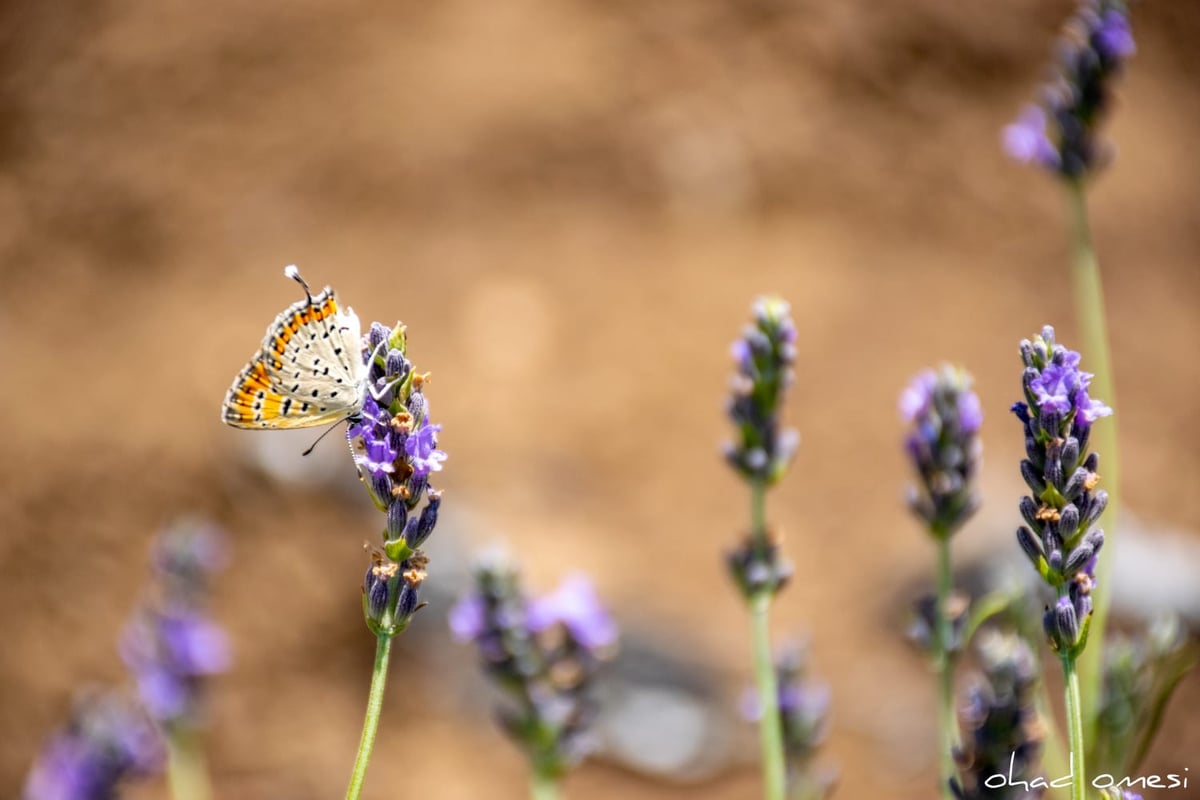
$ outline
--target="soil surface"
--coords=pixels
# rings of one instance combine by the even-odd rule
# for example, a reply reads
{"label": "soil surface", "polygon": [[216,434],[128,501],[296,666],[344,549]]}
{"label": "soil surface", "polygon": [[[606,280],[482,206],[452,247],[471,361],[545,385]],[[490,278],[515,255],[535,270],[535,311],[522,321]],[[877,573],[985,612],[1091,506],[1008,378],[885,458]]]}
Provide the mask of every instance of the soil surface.
{"label": "soil surface", "polygon": [[[1013,552],[1021,443],[1007,408],[1019,392],[1017,342],[1051,321],[1075,344],[1063,197],[1051,179],[1005,160],[997,134],[1035,92],[1070,2],[595,0],[205,3],[73,0],[5,3],[0,13],[0,267],[7,300],[0,308],[3,432],[0,485],[0,797],[14,797],[34,754],[84,684],[123,680],[114,637],[138,596],[153,533],[180,513],[209,514],[229,529],[234,559],[218,583],[214,611],[233,633],[237,666],[214,686],[210,752],[218,799],[301,800],[341,796],[358,737],[373,647],[358,610],[364,542],[380,524],[335,440],[321,446],[338,464],[334,483],[291,481],[257,467],[276,434],[227,430],[217,419],[223,393],[275,314],[299,295],[280,269],[297,262],[315,285],[332,284],[363,319],[408,323],[413,360],[434,375],[429,394],[446,452],[447,563],[465,564],[475,548],[503,538],[539,589],[576,567],[589,570],[626,625],[647,640],[683,642],[674,657],[708,669],[731,699],[750,676],[746,625],[719,558],[746,522],[745,493],[718,458],[729,347],[757,294],[776,291],[790,300],[799,331],[797,378],[788,416],[804,437],[794,469],[769,500],[797,572],[774,617],[778,635],[808,635],[815,671],[832,685],[835,719],[822,761],[839,769],[843,799],[934,797],[933,678],[902,641],[902,611],[929,574],[933,548],[905,512],[896,395],[914,371],[947,358],[972,369],[986,412],[985,511],[960,535],[964,552]],[[1109,129],[1120,156],[1088,194],[1110,305],[1126,504],[1151,525],[1199,531],[1200,227],[1195,146],[1200,137],[1200,12],[1191,4],[1147,1],[1136,6],[1138,48]],[[419,616],[395,663],[367,797],[521,798],[524,763],[457,686],[486,698],[466,651],[447,644],[444,598]],[[570,778],[572,798],[747,798],[758,792],[750,735],[739,732],[739,754],[697,785],[672,785],[600,757]],[[1169,714],[1148,769],[1200,773],[1200,679],[1190,679]],[[291,465],[311,438],[303,435],[274,456]],[[167,797],[154,782],[132,796]]]}

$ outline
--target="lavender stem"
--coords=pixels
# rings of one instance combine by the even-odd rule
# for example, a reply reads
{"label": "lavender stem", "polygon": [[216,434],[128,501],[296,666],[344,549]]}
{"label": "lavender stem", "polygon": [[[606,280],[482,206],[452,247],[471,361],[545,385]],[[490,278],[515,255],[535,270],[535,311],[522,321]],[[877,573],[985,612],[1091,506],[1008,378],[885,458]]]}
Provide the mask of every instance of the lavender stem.
{"label": "lavender stem", "polygon": [[381,713],[392,639],[392,634],[377,634],[377,643],[374,666],[370,687],[367,708],[359,746],[345,800],[359,800],[374,743]]}
{"label": "lavender stem", "polygon": [[[1117,407],[1115,395],[1100,268],[1093,246],[1083,185],[1079,180],[1066,184],[1072,219],[1073,265],[1072,274],[1077,315],[1084,348],[1094,371],[1092,383],[1098,396],[1104,397],[1111,406]],[[1094,731],[1099,703],[1103,670],[1104,636],[1110,601],[1112,559],[1104,559],[1097,566],[1096,587],[1092,592],[1093,614],[1088,638],[1095,643],[1082,654],[1083,684],[1082,688],[1083,714],[1089,737]],[[1097,429],[1092,437],[1095,449],[1106,456],[1107,521],[1105,527],[1106,545],[1112,547],[1119,521],[1119,459],[1116,420]]]}
{"label": "lavender stem", "polygon": [[531,771],[530,786],[530,796],[531,800],[556,800],[558,797],[558,781],[552,776],[535,769]]}
{"label": "lavender stem", "polygon": [[[784,800],[786,793],[786,768],[781,719],[778,706],[778,688],[770,641],[769,614],[773,593],[767,589],[754,593],[750,603],[756,684],[758,688],[761,717],[759,723],[764,783],[764,797],[768,800]],[[751,534],[757,545],[765,550],[768,545],[765,517],[766,487],[762,481],[751,481]]]}
{"label": "lavender stem", "polygon": [[953,658],[951,651],[952,630],[950,616],[947,608],[952,590],[952,573],[950,551],[950,537],[944,534],[937,537],[938,562],[936,619],[937,623],[937,650],[936,657],[939,674],[939,716],[941,737],[940,760],[941,795],[948,800],[954,798],[949,784],[956,774],[954,751],[958,744],[957,721],[954,705]]}
{"label": "lavender stem", "polygon": [[212,793],[203,749],[197,731],[176,726],[172,728],[166,738],[168,761],[168,770],[167,777],[172,800],[210,800]]}
{"label": "lavender stem", "polygon": [[[1083,721],[1080,697],[1080,683],[1076,665],[1076,656],[1066,651],[1061,658],[1063,669],[1067,722],[1071,755],[1070,760],[1071,780],[1070,800],[1085,800],[1086,782],[1085,760],[1084,755],[1085,750],[1083,730]],[[1100,649],[1093,646],[1094,651]]]}

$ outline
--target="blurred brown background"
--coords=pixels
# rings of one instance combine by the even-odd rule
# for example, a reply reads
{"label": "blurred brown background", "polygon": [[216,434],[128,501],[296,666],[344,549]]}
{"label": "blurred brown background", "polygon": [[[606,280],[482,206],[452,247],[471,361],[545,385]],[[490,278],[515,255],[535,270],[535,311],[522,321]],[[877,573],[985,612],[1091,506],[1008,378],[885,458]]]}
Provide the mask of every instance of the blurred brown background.
{"label": "blurred brown background", "polygon": [[[205,3],[7,2],[0,11],[0,258],[6,301],[0,306],[3,430],[0,470],[0,797],[13,797],[40,742],[60,721],[78,684],[122,679],[113,639],[138,594],[151,535],[176,514],[199,510],[229,527],[235,559],[218,584],[217,612],[235,636],[237,667],[216,686],[211,755],[220,799],[341,797],[357,741],[373,647],[359,615],[362,544],[380,524],[336,440],[325,443],[304,475],[288,478],[309,438],[226,430],[217,420],[222,394],[273,316],[299,294],[280,269],[295,261],[314,284],[331,283],[364,320],[406,321],[415,362],[433,373],[432,415],[444,425],[446,513],[430,583],[446,582],[397,657],[367,796],[448,798],[521,797],[523,762],[491,727],[470,652],[450,645],[443,622],[452,583],[476,546],[503,539],[539,589],[574,567],[590,570],[634,639],[663,649],[729,708],[749,674],[748,633],[718,557],[745,521],[745,495],[718,458],[728,351],[755,294],[775,290],[791,300],[799,331],[798,377],[789,415],[804,437],[795,470],[770,500],[798,573],[775,613],[778,633],[810,635],[815,671],[833,684],[834,730],[822,761],[841,770],[841,798],[933,796],[933,681],[901,639],[902,609],[924,581],[933,551],[900,505],[906,475],[894,398],[913,371],[946,358],[974,370],[986,412],[986,507],[956,545],[966,560],[1013,556],[1020,443],[1006,409],[1018,392],[1016,342],[1050,321],[1074,344],[1062,199],[1050,179],[1004,160],[997,134],[1034,91],[1071,2],[574,0]],[[1109,293],[1127,505],[1153,530],[1176,530],[1185,549],[1200,526],[1198,389],[1200,214],[1196,200],[1200,13],[1194,4],[1145,1],[1134,12],[1138,48],[1110,129],[1121,156],[1089,196]],[[608,756],[571,777],[571,797],[751,797],[758,790],[750,735],[726,712],[715,727],[734,736],[692,784],[656,778]],[[1190,680],[1171,711],[1150,767],[1200,776],[1200,680]],[[155,784],[135,796],[165,797]]]}

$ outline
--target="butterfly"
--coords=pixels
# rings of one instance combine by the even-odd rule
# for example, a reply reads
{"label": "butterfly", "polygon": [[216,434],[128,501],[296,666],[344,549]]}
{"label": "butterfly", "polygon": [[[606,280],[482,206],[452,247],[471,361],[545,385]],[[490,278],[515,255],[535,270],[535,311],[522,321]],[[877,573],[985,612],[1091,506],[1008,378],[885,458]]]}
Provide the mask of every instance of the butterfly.
{"label": "butterfly", "polygon": [[222,410],[222,421],[238,428],[287,429],[322,425],[360,417],[368,388],[368,368],[364,356],[360,322],[352,309],[339,307],[335,292],[327,286],[315,296],[295,265],[288,265],[283,273],[303,286],[306,297],[294,303],[278,315],[268,327],[260,348],[238,374],[226,394]]}

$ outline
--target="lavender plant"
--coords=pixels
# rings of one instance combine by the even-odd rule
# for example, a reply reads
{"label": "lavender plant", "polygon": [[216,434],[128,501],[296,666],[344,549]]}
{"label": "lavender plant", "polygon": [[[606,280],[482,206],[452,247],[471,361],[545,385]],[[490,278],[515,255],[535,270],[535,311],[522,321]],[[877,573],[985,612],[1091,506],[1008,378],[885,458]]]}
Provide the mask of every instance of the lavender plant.
{"label": "lavender plant", "polygon": [[[1003,137],[1006,150],[1017,160],[1042,167],[1059,178],[1066,191],[1070,210],[1074,256],[1072,274],[1076,309],[1085,349],[1095,364],[1095,385],[1098,393],[1115,403],[1115,395],[1100,268],[1092,242],[1084,192],[1086,184],[1112,160],[1114,149],[1100,136],[1100,129],[1112,105],[1112,86],[1136,50],[1127,3],[1122,0],[1080,0],[1076,14],[1070,19],[1056,49],[1058,56],[1050,81],[1042,87],[1040,102],[1026,107],[1016,122],[1005,129]],[[1097,443],[1108,459],[1109,511],[1109,539],[1116,529],[1119,481],[1116,425],[1110,424],[1098,434]],[[1099,702],[1102,647],[1094,647],[1085,654],[1085,728],[1093,729]],[[1102,566],[1095,596],[1091,636],[1102,645],[1109,603],[1107,566]]]}
{"label": "lavender plant", "polygon": [[1077,661],[1087,644],[1093,611],[1092,591],[1096,583],[1096,566],[1105,535],[1095,524],[1109,501],[1106,491],[1099,488],[1099,455],[1087,452],[1093,423],[1112,414],[1112,409],[1088,394],[1092,375],[1079,370],[1080,354],[1055,343],[1053,327],[1046,326],[1039,337],[1021,342],[1020,350],[1024,368],[1022,382],[1025,401],[1014,404],[1013,411],[1024,427],[1026,457],[1019,468],[1031,494],[1020,499],[1019,508],[1026,525],[1017,528],[1018,543],[1045,583],[1055,590],[1056,602],[1044,613],[1043,626],[1052,649],[1058,654],[1063,668],[1072,774],[1071,799],[1083,800],[1086,781],[1084,732]]}
{"label": "lavender plant", "polygon": [[959,717],[964,734],[954,754],[959,773],[949,781],[952,793],[957,800],[1031,800],[1042,796],[1042,789],[1030,788],[1042,747],[1042,731],[1035,706],[1038,668],[1034,655],[1022,639],[1015,635],[985,629],[976,640],[974,647],[982,674],[968,689],[960,706]]}
{"label": "lavender plant", "polygon": [[475,571],[474,590],[461,598],[450,612],[449,623],[455,639],[476,644],[484,671],[504,693],[505,701],[498,710],[499,725],[530,760],[531,798],[545,800],[557,796],[559,781],[596,746],[590,730],[597,711],[591,692],[597,670],[614,653],[618,632],[615,622],[600,603],[589,580],[581,575],[570,576],[551,594],[530,600],[523,594],[515,567],[498,557],[481,563]]}
{"label": "lavender plant", "polygon": [[953,680],[956,655],[961,643],[961,629],[965,620],[966,604],[958,601],[952,611],[953,594],[950,539],[974,513],[980,503],[975,483],[981,460],[979,433],[983,415],[977,395],[971,390],[971,377],[965,370],[946,365],[936,372],[928,369],[916,376],[900,397],[900,412],[911,427],[904,444],[919,483],[909,491],[908,506],[925,526],[937,548],[937,591],[933,604],[925,603],[924,613],[926,629],[932,633],[932,658],[938,674],[940,733],[940,783],[946,795],[955,772],[953,752],[957,744],[957,728],[953,705]]}
{"label": "lavender plant", "polygon": [[434,532],[443,495],[430,484],[431,473],[441,470],[446,454],[437,447],[441,426],[430,422],[428,402],[423,394],[429,375],[416,372],[407,357],[406,329],[401,323],[391,330],[375,321],[364,337],[363,356],[368,368],[368,382],[376,391],[367,393],[360,416],[346,431],[360,477],[377,508],[386,515],[380,545],[371,549],[362,591],[363,614],[368,628],[376,636],[376,653],[363,729],[346,797],[355,800],[360,796],[381,713],[392,640],[405,629],[420,606],[419,590],[426,577],[427,558],[420,548]]}
{"label": "lavender plant", "polygon": [[[803,647],[797,644],[782,649],[776,657],[774,665],[778,695],[777,704],[787,765],[787,795],[795,800],[822,800],[832,793],[834,781],[833,774],[815,772],[812,762],[827,734],[829,721],[830,691],[827,685],[811,680],[807,674],[807,653]],[[760,722],[763,713],[756,688],[747,692],[743,705],[743,714],[748,721]]]}
{"label": "lavender plant", "polygon": [[47,742],[29,775],[22,791],[22,800],[111,800],[117,797],[120,786],[128,779],[156,774],[162,770],[164,758],[163,742],[156,726],[139,705],[123,694],[112,691],[84,695],[77,702],[67,725]]}
{"label": "lavender plant", "polygon": [[1144,635],[1138,638],[1118,637],[1111,639],[1106,650],[1102,697],[1095,737],[1089,749],[1089,763],[1095,764],[1097,773],[1132,775],[1148,752],[1161,723],[1167,704],[1183,676],[1196,664],[1197,652],[1176,617],[1165,617],[1156,621]]}
{"label": "lavender plant", "polygon": [[782,556],[777,538],[769,530],[766,522],[765,499],[767,489],[782,479],[798,445],[798,433],[781,425],[781,412],[786,391],[793,381],[796,332],[787,302],[775,297],[758,298],[753,307],[753,321],[731,348],[736,367],[727,410],[737,437],[725,446],[725,458],[750,488],[750,530],[740,545],[726,556],[729,570],[751,612],[756,680],[761,708],[760,733],[766,800],[782,800],[786,790],[786,761],[782,728],[777,706],[778,689],[771,657],[769,611],[772,600],[785,585],[792,569]]}
{"label": "lavender plant", "polygon": [[153,555],[154,577],[151,590],[128,624],[120,642],[121,655],[133,677],[142,706],[164,733],[168,755],[168,774],[173,800],[206,800],[212,795],[205,763],[202,735],[205,724],[204,703],[207,678],[226,670],[230,661],[229,641],[223,629],[207,615],[211,575],[224,566],[225,558],[220,532],[213,526],[189,520],[168,528],[157,541]]}

